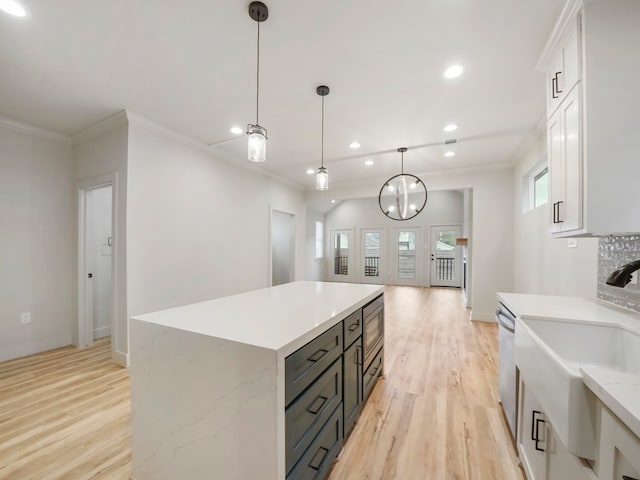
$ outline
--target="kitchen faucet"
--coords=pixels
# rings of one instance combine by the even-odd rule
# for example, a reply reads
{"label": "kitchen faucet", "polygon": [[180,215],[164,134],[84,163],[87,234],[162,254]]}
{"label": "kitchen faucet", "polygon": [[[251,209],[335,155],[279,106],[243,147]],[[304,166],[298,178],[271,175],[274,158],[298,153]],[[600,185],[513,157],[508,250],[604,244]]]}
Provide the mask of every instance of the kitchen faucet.
{"label": "kitchen faucet", "polygon": [[627,284],[631,282],[632,274],[636,271],[640,269],[640,260],[636,260],[622,266],[613,271],[606,279],[606,284],[609,285],[624,288]]}

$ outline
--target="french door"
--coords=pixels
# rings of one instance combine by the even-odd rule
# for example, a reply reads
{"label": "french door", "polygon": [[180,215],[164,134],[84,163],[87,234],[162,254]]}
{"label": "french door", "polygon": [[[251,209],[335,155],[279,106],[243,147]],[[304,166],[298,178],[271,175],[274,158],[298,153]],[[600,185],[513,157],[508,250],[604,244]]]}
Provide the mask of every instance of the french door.
{"label": "french door", "polygon": [[353,253],[352,230],[348,229],[342,230],[331,230],[329,241],[329,278],[334,281],[345,282],[349,282],[355,277],[353,273]]}
{"label": "french door", "polygon": [[422,247],[421,228],[417,227],[409,227],[405,228],[395,228],[393,238],[393,272],[392,276],[394,284],[399,285],[421,286],[423,284],[422,279],[422,271],[421,267],[422,261]]}
{"label": "french door", "polygon": [[431,286],[438,286],[461,287],[461,267],[462,263],[461,252],[461,247],[456,245],[456,238],[461,237],[461,226],[432,226],[431,231],[430,254],[430,282]]}
{"label": "french door", "polygon": [[383,284],[385,279],[384,252],[385,229],[361,229],[361,236],[360,261],[360,280],[365,283]]}

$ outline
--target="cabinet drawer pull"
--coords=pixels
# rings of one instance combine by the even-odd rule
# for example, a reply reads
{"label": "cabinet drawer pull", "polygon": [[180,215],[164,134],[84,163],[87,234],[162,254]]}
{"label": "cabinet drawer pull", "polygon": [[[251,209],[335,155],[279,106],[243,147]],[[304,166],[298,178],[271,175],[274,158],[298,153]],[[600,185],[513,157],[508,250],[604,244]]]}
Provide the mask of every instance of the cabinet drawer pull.
{"label": "cabinet drawer pull", "polygon": [[558,98],[558,95],[556,93],[557,77],[554,77],[552,80],[552,98],[554,99]]}
{"label": "cabinet drawer pull", "polygon": [[538,451],[544,452],[545,451],[543,448],[539,447],[539,443],[543,441],[538,437],[540,432],[539,431],[539,425],[540,423],[545,424],[545,420],[540,418],[536,419],[535,426],[536,434],[535,445],[535,449]]}
{"label": "cabinet drawer pull", "polygon": [[313,354],[309,357],[308,358],[309,361],[314,362],[314,363],[318,361],[328,353],[328,350],[324,349],[319,349]]}
{"label": "cabinet drawer pull", "polygon": [[557,212],[556,208],[557,206],[557,202],[554,202],[553,205],[553,224],[556,224],[557,222]]}
{"label": "cabinet drawer pull", "polygon": [[360,324],[360,322],[356,322],[358,323],[351,324],[348,329],[348,332],[351,333],[352,333],[359,328]]}
{"label": "cabinet drawer pull", "polygon": [[362,347],[358,346],[356,348],[356,359],[355,361],[356,365],[362,366],[363,365],[362,358]]}
{"label": "cabinet drawer pull", "polygon": [[563,220],[560,220],[560,204],[561,204],[565,203],[562,201],[558,201],[557,204],[557,222],[555,223],[563,223]]}
{"label": "cabinet drawer pull", "polygon": [[560,93],[564,92],[559,88],[559,80],[558,76],[562,74],[562,72],[556,72],[555,76],[554,77],[555,81],[556,93]]}
{"label": "cabinet drawer pull", "polygon": [[322,408],[328,399],[327,397],[321,396],[317,396],[310,406],[307,409],[308,412],[314,415],[316,415]]}
{"label": "cabinet drawer pull", "polygon": [[317,471],[319,469],[323,462],[329,450],[323,447],[320,447],[308,465],[311,468]]}

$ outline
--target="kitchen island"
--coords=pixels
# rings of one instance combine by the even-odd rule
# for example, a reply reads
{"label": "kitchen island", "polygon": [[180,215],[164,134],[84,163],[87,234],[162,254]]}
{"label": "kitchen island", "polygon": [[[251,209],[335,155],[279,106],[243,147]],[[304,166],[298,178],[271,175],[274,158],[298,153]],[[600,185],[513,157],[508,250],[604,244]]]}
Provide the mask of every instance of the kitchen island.
{"label": "kitchen island", "polygon": [[[354,377],[347,372],[347,347],[351,344],[359,374],[359,401],[364,401],[363,376],[375,380],[383,373],[382,337],[365,360],[367,340],[363,317],[377,315],[383,325],[383,286],[314,282],[295,282],[278,286],[134,317],[131,321],[131,353],[133,479],[139,480],[188,478],[194,480],[202,478],[279,480],[302,477],[302,467],[325,472],[342,445],[343,428],[343,380]],[[332,434],[335,438],[331,448],[322,445]],[[345,403],[350,386],[344,384]]]}

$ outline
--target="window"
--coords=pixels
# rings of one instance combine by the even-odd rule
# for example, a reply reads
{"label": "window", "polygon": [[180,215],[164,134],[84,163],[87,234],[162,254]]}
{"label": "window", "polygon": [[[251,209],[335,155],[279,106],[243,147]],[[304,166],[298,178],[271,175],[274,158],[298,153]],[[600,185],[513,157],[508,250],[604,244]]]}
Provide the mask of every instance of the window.
{"label": "window", "polygon": [[549,177],[548,172],[548,167],[546,167],[540,172],[534,176],[533,183],[533,208],[536,208],[547,203],[548,201],[548,181]]}
{"label": "window", "polygon": [[323,222],[317,221],[315,223],[316,232],[315,230],[315,259],[319,259],[323,258],[324,238],[324,229]]}
{"label": "window", "polygon": [[547,204],[549,200],[549,172],[546,160],[537,164],[526,172],[523,177],[523,194],[522,198],[523,202],[523,213],[533,210],[538,207]]}

